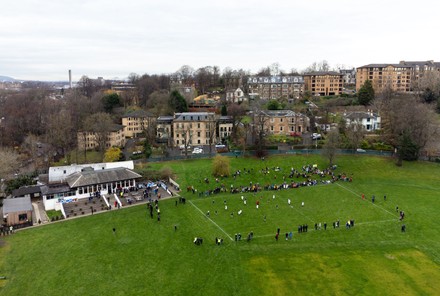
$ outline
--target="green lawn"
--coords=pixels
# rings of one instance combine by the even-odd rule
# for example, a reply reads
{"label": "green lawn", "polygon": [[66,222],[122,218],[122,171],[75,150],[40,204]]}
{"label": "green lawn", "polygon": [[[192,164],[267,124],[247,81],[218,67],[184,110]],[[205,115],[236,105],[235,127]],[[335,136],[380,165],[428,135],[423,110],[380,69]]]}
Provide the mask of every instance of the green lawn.
{"label": "green lawn", "polygon": [[[337,159],[338,169],[334,172],[354,177],[353,181],[283,190],[238,194],[220,194],[200,197],[195,194],[181,190],[188,203],[176,205],[174,199],[160,201],[161,222],[149,217],[145,206],[137,206],[21,231],[0,241],[0,276],[6,276],[7,280],[0,280],[0,295],[437,295],[440,290],[440,228],[438,221],[440,183],[440,165],[431,163],[404,163],[404,167],[396,167],[391,159],[361,156],[341,157]],[[291,167],[299,169],[306,164],[317,164],[321,169],[327,163],[318,156],[276,156],[263,161],[255,159],[231,158],[232,170],[251,170],[235,178],[225,178],[216,183],[211,174],[211,161],[206,159],[150,164],[155,170],[167,165],[173,169],[183,189],[192,184],[199,193],[223,184],[227,188],[253,183],[268,184],[280,183]],[[401,232],[401,223],[395,208],[397,204],[405,213],[406,234]],[[282,170],[264,175],[260,170],[266,167],[271,168],[279,166]],[[309,224],[309,232],[297,234],[298,224]],[[191,242],[197,235],[205,240],[202,246],[196,246]],[[327,230],[314,230],[314,224],[327,222]],[[355,219],[355,227],[346,230],[345,221]],[[223,246],[214,245],[215,236],[224,238]],[[246,236],[252,230],[255,238],[250,242],[246,242]],[[340,229],[333,229],[332,222],[340,219]],[[293,240],[285,240],[285,232],[293,232]],[[235,233],[242,233],[242,241],[234,242]],[[277,227],[281,229],[279,241],[274,240]],[[372,194],[376,196],[375,204],[371,202]],[[209,177],[209,185],[202,180]],[[247,200],[246,206],[240,196]],[[257,199],[261,205],[256,208]]]}

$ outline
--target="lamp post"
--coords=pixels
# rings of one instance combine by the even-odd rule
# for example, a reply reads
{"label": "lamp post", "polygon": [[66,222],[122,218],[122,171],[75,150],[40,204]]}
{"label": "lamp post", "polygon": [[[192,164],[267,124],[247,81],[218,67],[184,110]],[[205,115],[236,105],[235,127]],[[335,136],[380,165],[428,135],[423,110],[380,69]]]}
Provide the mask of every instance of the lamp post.
{"label": "lamp post", "polygon": [[3,131],[4,127],[3,126],[3,122],[5,119],[5,117],[1,117],[0,120],[0,147],[3,147]]}

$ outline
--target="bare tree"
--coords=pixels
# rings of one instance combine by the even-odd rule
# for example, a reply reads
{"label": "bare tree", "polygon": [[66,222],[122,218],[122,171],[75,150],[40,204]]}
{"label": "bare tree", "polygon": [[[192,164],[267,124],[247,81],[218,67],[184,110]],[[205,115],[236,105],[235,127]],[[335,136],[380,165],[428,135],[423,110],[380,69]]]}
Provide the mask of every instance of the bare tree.
{"label": "bare tree", "polygon": [[105,152],[109,134],[113,127],[113,123],[109,114],[105,113],[96,113],[86,118],[83,123],[83,130],[87,132],[93,133],[94,138],[96,142],[98,150],[103,154]]}
{"label": "bare tree", "polygon": [[355,150],[360,147],[360,145],[363,139],[365,134],[365,130],[364,127],[361,122],[357,121],[355,121],[346,126],[345,131],[346,136],[349,141],[350,144],[353,148]]}
{"label": "bare tree", "polygon": [[3,179],[8,179],[13,176],[14,172],[18,170],[19,169],[18,154],[12,149],[8,148],[0,147],[0,180]]}
{"label": "bare tree", "polygon": [[403,135],[414,144],[419,152],[425,147],[430,139],[432,139],[435,132],[437,123],[435,113],[430,106],[421,102],[415,96],[401,95],[394,95],[389,101],[385,102],[385,111],[382,117],[382,128],[384,132],[385,141],[397,148],[400,146]]}
{"label": "bare tree", "polygon": [[217,122],[215,116],[215,114],[211,114],[213,115],[209,115],[208,120],[206,124],[206,130],[209,147],[209,153],[211,156],[212,151],[212,147],[214,143],[215,144],[217,132]]}
{"label": "bare tree", "polygon": [[241,122],[241,120],[245,114],[246,110],[242,107],[244,106],[234,103],[232,103],[227,106],[227,113],[232,119],[232,124],[233,124],[231,133],[231,137],[232,141],[237,142],[239,138],[238,136],[237,129]]}
{"label": "bare tree", "polygon": [[337,149],[339,148],[340,138],[340,137],[338,129],[333,129],[327,134],[327,138],[322,150],[322,155],[328,159],[329,160],[329,164],[331,167],[334,163],[336,156]]}
{"label": "bare tree", "polygon": [[266,142],[266,138],[269,132],[268,127],[269,116],[263,111],[258,111],[253,113],[253,131],[254,141],[256,148],[256,152],[258,157],[265,156],[265,152],[264,150]]}

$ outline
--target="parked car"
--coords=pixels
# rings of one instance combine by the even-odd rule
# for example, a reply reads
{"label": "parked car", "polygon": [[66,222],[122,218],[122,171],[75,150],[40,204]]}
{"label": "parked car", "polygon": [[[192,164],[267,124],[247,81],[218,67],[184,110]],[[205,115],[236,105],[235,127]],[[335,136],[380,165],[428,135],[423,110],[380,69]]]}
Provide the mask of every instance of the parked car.
{"label": "parked car", "polygon": [[199,154],[203,153],[203,149],[199,148],[193,148],[195,149],[191,152],[194,154]]}
{"label": "parked car", "polygon": [[[185,145],[183,144],[179,146],[180,151],[181,150],[185,150]],[[191,150],[191,146],[189,144],[186,148],[187,150]]]}
{"label": "parked car", "polygon": [[356,150],[356,152],[361,153],[365,153],[366,151],[366,150],[359,148]]}
{"label": "parked car", "polygon": [[317,133],[313,133],[312,135],[312,139],[314,140],[321,139],[322,138],[321,134]]}

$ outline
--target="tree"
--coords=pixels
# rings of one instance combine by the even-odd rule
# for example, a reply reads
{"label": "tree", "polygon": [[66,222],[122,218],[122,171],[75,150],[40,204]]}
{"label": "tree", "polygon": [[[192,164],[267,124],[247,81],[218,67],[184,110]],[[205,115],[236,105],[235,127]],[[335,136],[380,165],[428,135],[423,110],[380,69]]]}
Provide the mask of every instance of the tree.
{"label": "tree", "polygon": [[[382,125],[384,141],[390,143],[393,147],[398,148],[404,146],[413,146],[407,143],[413,143],[417,149],[417,154],[428,145],[428,141],[435,141],[437,128],[438,125],[436,115],[431,106],[423,103],[416,97],[411,95],[395,95],[384,103],[384,111],[382,117]],[[398,164],[402,160],[398,158]]]}
{"label": "tree", "polygon": [[268,133],[268,129],[267,122],[269,121],[269,117],[265,112],[261,111],[256,111],[258,112],[254,112],[254,116],[253,120],[254,124],[253,127],[254,139],[256,147],[256,153],[257,157],[262,157],[266,154],[264,150],[266,141],[266,137]]}
{"label": "tree", "polygon": [[361,148],[359,147],[364,137],[365,133],[364,127],[361,122],[355,121],[345,127],[345,134],[351,146],[354,149]]}
{"label": "tree", "polygon": [[109,94],[102,97],[102,102],[104,107],[104,111],[108,113],[111,113],[114,107],[118,107],[121,106],[121,100],[120,96],[116,93],[111,93],[113,94]]}
{"label": "tree", "polygon": [[366,106],[370,104],[374,99],[375,96],[373,87],[371,81],[367,79],[364,83],[359,90],[358,95],[358,100],[359,104]]}
{"label": "tree", "polygon": [[170,96],[170,92],[167,90],[162,90],[164,89],[155,91],[151,94],[149,99],[145,106],[149,112],[153,113],[156,117],[163,115],[172,115],[174,110],[172,110],[170,105],[169,102]]}
{"label": "tree", "polygon": [[175,90],[171,92],[169,99],[169,105],[171,109],[175,112],[181,113],[182,112],[186,112],[188,111],[188,107],[185,98],[176,90]]}
{"label": "tree", "polygon": [[230,161],[228,157],[220,155],[218,155],[214,157],[213,162],[213,175],[216,177],[222,177],[229,176],[230,174]]}
{"label": "tree", "polygon": [[50,115],[47,125],[46,142],[52,146],[56,151],[60,151],[60,154],[63,156],[67,155],[68,157],[67,161],[69,165],[71,163],[70,154],[66,153],[75,143],[75,138],[72,136],[77,134],[75,133],[71,115],[69,114],[67,110],[62,110],[61,112]]}
{"label": "tree", "polygon": [[402,135],[400,136],[399,141],[397,153],[398,157],[398,160],[397,165],[400,166],[402,165],[402,161],[405,160],[409,161],[413,161],[418,159],[419,147],[415,144],[411,138],[411,136],[408,131],[404,131]]}
{"label": "tree", "polygon": [[337,149],[339,148],[339,141],[340,137],[338,129],[333,129],[327,134],[327,138],[325,143],[323,146],[322,151],[322,155],[328,159],[329,160],[329,164],[331,167],[334,163],[336,156]]}
{"label": "tree", "polygon": [[12,175],[13,177],[14,172],[18,170],[20,165],[18,161],[19,156],[18,155],[14,150],[7,148],[2,148],[4,147],[0,148],[0,180],[3,179],[9,179]]}
{"label": "tree", "polygon": [[212,152],[212,145],[215,144],[216,139],[217,123],[216,119],[214,114],[210,114],[208,118],[208,122],[206,124],[206,130],[209,147],[209,154],[213,153]]}
{"label": "tree", "polygon": [[231,115],[233,127],[232,125],[231,137],[232,141],[237,142],[239,138],[237,136],[237,128],[240,123],[242,118],[245,114],[246,112],[243,106],[235,103],[230,103],[227,109],[230,117]]}
{"label": "tree", "polygon": [[123,155],[123,154],[120,148],[116,147],[111,147],[107,149],[104,155],[104,157],[103,161],[106,162],[115,162],[120,160],[121,159],[121,155]]}
{"label": "tree", "polygon": [[95,142],[96,140],[98,150],[103,154],[106,148],[107,140],[109,134],[114,126],[110,116],[108,113],[96,113],[86,118],[83,123],[84,140],[84,144],[86,143],[85,138],[88,132],[94,133]]}
{"label": "tree", "polygon": [[270,110],[279,110],[281,109],[281,105],[277,100],[273,99],[271,101],[270,99],[268,103],[267,104],[267,109]]}
{"label": "tree", "polygon": [[226,105],[222,105],[221,110],[221,115],[223,116],[227,116],[227,106]]}
{"label": "tree", "polygon": [[149,159],[148,158],[152,155],[152,148],[149,140],[147,138],[144,142],[143,146],[144,148],[144,152],[145,158]]}

